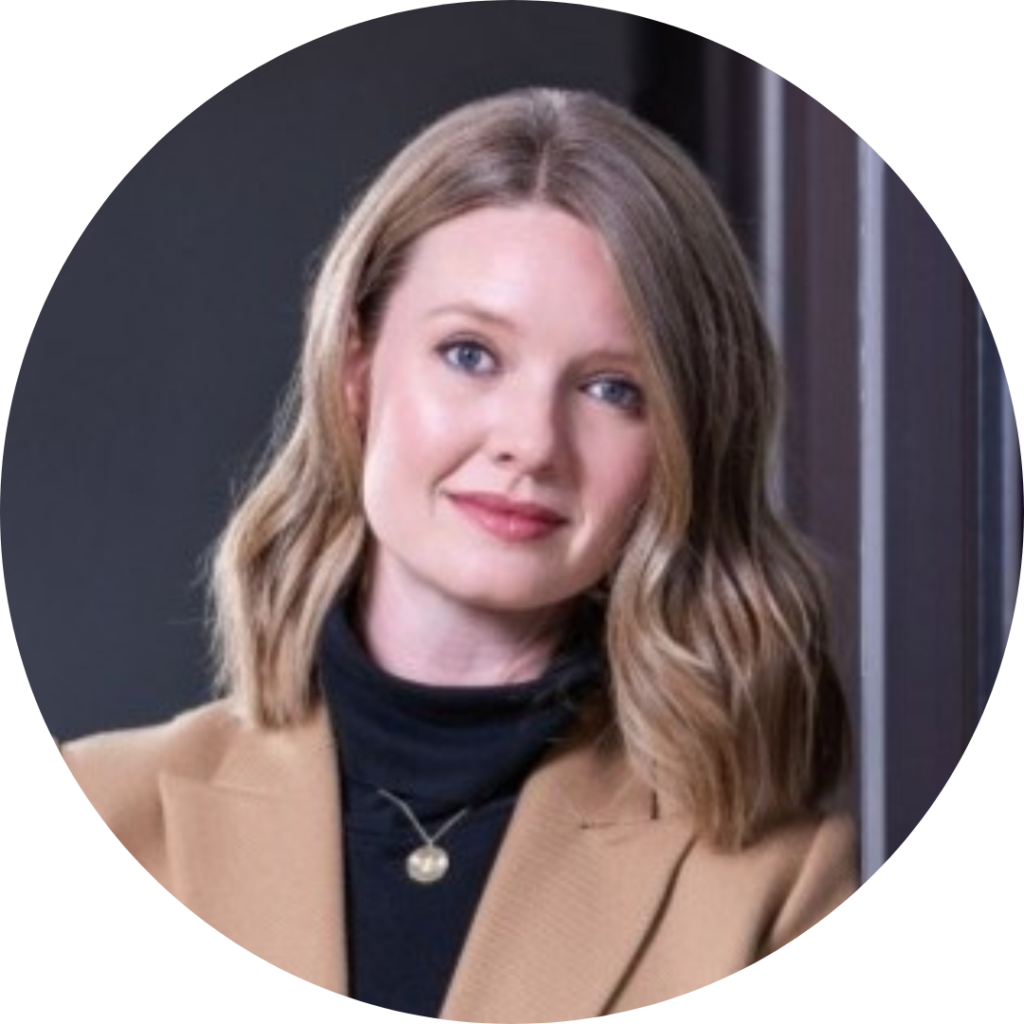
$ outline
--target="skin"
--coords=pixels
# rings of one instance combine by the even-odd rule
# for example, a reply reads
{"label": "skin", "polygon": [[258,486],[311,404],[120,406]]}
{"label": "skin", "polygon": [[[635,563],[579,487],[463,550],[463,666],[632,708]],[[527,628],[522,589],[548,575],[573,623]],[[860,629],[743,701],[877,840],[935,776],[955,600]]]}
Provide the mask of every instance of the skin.
{"label": "skin", "polygon": [[374,344],[357,344],[347,376],[348,398],[362,419],[365,433],[364,500],[372,541],[362,612],[363,634],[371,655],[387,671],[423,682],[474,685],[528,680],[542,672],[572,601],[607,575],[621,549],[649,482],[655,442],[644,404],[640,354],[620,282],[600,236],[578,220],[549,206],[530,204],[511,208],[489,207],[455,218],[428,231],[415,245],[405,273],[391,294]]}

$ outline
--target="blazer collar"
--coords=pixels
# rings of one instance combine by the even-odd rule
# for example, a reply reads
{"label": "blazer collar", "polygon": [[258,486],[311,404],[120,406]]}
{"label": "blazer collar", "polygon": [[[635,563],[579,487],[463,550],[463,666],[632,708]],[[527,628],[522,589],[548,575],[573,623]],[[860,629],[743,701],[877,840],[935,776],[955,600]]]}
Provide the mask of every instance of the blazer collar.
{"label": "blazer collar", "polygon": [[[679,865],[692,844],[692,831],[682,814],[660,815],[651,791],[632,777],[621,754],[587,744],[561,751],[533,773],[522,792],[468,936],[440,1016],[446,1019],[480,1022],[539,1022],[586,1018],[604,1013],[657,919]],[[165,773],[161,780],[171,888],[192,911],[242,946],[297,976],[337,992],[346,992],[342,852],[337,756],[327,715],[321,707],[303,726],[277,731],[245,729],[209,781]]]}

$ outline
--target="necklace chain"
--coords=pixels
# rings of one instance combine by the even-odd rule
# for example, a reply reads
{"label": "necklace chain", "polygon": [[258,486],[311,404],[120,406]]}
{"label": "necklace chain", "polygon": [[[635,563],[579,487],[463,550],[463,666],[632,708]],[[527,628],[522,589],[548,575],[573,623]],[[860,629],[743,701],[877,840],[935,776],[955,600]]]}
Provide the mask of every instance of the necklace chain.
{"label": "necklace chain", "polygon": [[472,805],[467,805],[452,816],[432,835],[428,833],[407,802],[385,788],[378,788],[377,792],[400,810],[416,832],[423,844],[410,853],[406,861],[406,872],[411,879],[422,884],[429,884],[440,880],[447,873],[449,862],[448,853],[438,845],[438,841],[469,813]]}

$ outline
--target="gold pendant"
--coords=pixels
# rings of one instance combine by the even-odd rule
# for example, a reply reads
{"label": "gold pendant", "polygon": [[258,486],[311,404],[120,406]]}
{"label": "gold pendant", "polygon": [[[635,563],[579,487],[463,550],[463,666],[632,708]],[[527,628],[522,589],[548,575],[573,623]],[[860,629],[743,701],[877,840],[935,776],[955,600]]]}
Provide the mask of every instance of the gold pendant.
{"label": "gold pendant", "polygon": [[406,861],[407,873],[410,879],[422,884],[430,884],[438,881],[444,877],[448,870],[449,860],[447,853],[441,848],[432,844],[427,844],[416,849],[408,857]]}

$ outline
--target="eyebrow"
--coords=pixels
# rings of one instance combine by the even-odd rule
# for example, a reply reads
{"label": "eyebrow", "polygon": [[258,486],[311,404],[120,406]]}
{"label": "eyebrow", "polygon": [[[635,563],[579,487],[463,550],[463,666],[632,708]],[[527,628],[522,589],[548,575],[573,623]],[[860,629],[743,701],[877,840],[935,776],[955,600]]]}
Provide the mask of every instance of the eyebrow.
{"label": "eyebrow", "polygon": [[427,315],[432,318],[449,315],[460,315],[467,316],[513,331],[518,329],[516,323],[511,319],[496,311],[472,302],[456,302],[436,307],[430,310]]}

